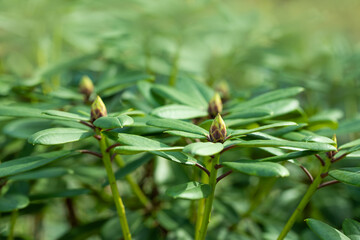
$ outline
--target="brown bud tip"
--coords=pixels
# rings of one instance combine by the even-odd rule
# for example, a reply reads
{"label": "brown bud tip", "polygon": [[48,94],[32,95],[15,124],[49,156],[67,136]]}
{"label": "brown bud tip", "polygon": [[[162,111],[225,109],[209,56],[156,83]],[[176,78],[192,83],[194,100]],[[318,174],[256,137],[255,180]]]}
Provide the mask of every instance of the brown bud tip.
{"label": "brown bud tip", "polygon": [[83,94],[87,96],[89,96],[93,93],[94,89],[94,86],[92,81],[91,80],[88,76],[83,76],[80,82],[79,87],[79,91]]}
{"label": "brown bud tip", "polygon": [[215,93],[215,94],[211,100],[210,101],[208,107],[208,112],[209,116],[213,118],[214,117],[219,113],[221,113],[223,109],[223,106],[221,98],[219,94],[220,93]]}
{"label": "brown bud tip", "polygon": [[226,126],[224,121],[219,113],[218,113],[215,119],[214,119],[209,131],[209,139],[213,142],[221,142],[221,143],[225,142],[227,134]]}
{"label": "brown bud tip", "polygon": [[92,122],[101,117],[106,116],[107,116],[107,112],[106,107],[102,100],[98,95],[95,100],[93,102],[91,108],[91,122]]}

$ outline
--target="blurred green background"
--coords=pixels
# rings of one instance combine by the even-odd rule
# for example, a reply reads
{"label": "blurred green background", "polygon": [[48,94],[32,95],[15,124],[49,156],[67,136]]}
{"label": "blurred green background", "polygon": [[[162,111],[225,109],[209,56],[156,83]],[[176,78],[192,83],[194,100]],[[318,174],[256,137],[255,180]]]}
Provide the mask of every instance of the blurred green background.
{"label": "blurred green background", "polygon": [[[77,88],[79,81],[84,74],[89,75],[97,85],[124,74],[136,72],[154,75],[157,81],[171,82],[179,75],[189,75],[214,87],[218,87],[226,83],[233,95],[245,98],[278,88],[293,86],[303,86],[306,90],[301,96],[302,105],[308,116],[314,116],[313,121],[325,121],[330,128],[320,130],[320,134],[331,136],[335,132],[343,142],[357,138],[360,131],[360,117],[359,113],[360,89],[360,1],[354,0],[287,1],[283,0],[263,1],[158,0],[154,1],[138,0],[110,0],[96,1],[90,0],[64,1],[32,0],[0,0],[0,98],[3,102],[15,100],[7,97],[16,95],[16,103],[41,101],[41,97],[29,94],[21,98],[21,92],[50,95],[62,88]],[[314,205],[331,206],[334,212],[329,212],[329,216],[338,227],[342,220],[334,217],[342,214],[348,216],[352,210],[340,197],[331,203],[325,200],[334,197],[325,190]],[[50,214],[44,226],[46,236],[51,240],[67,227],[61,224],[57,220],[63,216]],[[84,196],[87,206],[78,211],[85,216],[90,204],[96,205]],[[342,213],[335,213],[338,202],[342,207]],[[58,206],[54,203],[49,212],[55,212]],[[289,189],[285,194],[292,195]],[[333,118],[333,125],[328,123]],[[346,198],[351,198],[347,192]]]}
{"label": "blurred green background", "polygon": [[[11,86],[18,85],[32,86],[42,81],[45,93],[60,84],[67,84],[74,79],[65,69],[76,71],[89,71],[97,75],[94,80],[101,80],[101,75],[114,70],[114,66],[122,66],[122,70],[146,71],[158,75],[188,73],[214,84],[226,80],[236,92],[265,87],[270,89],[291,85],[300,85],[307,88],[307,96],[303,99],[313,112],[327,107],[344,109],[346,117],[355,117],[358,109],[360,63],[359,46],[360,4],[357,0],[334,1],[223,1],[167,0],[147,1],[143,0],[129,1],[56,1],[36,0],[24,1],[20,0],[4,1],[0,2],[0,64],[1,82],[11,82]],[[1,90],[2,95],[6,94],[5,85]]]}

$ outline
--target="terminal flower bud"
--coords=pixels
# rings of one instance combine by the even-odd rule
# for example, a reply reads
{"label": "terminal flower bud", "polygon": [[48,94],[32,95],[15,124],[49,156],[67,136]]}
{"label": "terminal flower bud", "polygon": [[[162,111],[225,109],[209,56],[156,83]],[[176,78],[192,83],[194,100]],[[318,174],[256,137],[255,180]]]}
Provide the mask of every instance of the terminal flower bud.
{"label": "terminal flower bud", "polygon": [[91,122],[93,122],[97,119],[104,116],[107,116],[107,112],[106,107],[102,100],[98,95],[95,100],[93,102],[91,106]]}
{"label": "terminal flower bud", "polygon": [[94,90],[94,86],[92,80],[87,76],[83,76],[80,82],[79,87],[79,91],[83,94],[88,98],[93,92]]}
{"label": "terminal flower bud", "polygon": [[208,107],[208,112],[209,116],[214,117],[219,113],[221,113],[223,108],[223,106],[221,98],[219,94],[217,93],[215,93],[215,94],[211,100],[210,101]]}
{"label": "terminal flower bud", "polygon": [[216,92],[217,90],[220,94],[221,96],[221,100],[222,98],[223,102],[226,102],[229,98],[230,100],[230,91],[228,83],[226,81],[222,81],[215,86]]}
{"label": "terminal flower bud", "polygon": [[226,126],[224,121],[219,113],[218,113],[215,119],[214,119],[209,131],[209,140],[213,142],[221,142],[221,143],[225,142],[227,134]]}

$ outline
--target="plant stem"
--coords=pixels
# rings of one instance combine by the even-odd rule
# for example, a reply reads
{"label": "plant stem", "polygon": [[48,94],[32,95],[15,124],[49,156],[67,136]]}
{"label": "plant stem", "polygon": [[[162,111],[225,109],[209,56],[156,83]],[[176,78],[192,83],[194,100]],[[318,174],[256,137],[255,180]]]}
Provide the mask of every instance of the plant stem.
{"label": "plant stem", "polygon": [[330,159],[326,159],[324,167],[323,165],[321,166],[319,174],[317,176],[311,184],[300,202],[295,210],[291,216],[282,230],[277,240],[283,240],[291,229],[294,224],[296,220],[303,211],[306,206],[309,202],[311,198],[318,188],[318,187],[321,183],[323,179],[322,174],[327,173],[331,164],[331,160]]}
{"label": "plant stem", "polygon": [[[150,201],[143,192],[142,190],[130,174],[129,174],[125,176],[125,178],[128,183],[129,184],[132,191],[137,197],[142,204],[147,208],[149,208],[151,207],[151,203]],[[123,160],[121,156],[117,154],[115,157],[115,161],[118,165],[121,168],[125,166],[124,160]]]}
{"label": "plant stem", "polygon": [[216,182],[217,176],[217,171],[218,171],[215,167],[219,162],[220,154],[216,154],[216,155],[212,161],[211,166],[209,183],[211,187],[211,192],[209,196],[206,200],[205,203],[205,207],[202,222],[201,227],[199,231],[199,240],[204,240],[206,236],[207,229],[210,219],[211,211],[214,198],[215,189],[217,181]]}
{"label": "plant stem", "polygon": [[[197,213],[196,223],[195,228],[195,239],[198,239],[200,231],[202,220],[203,222],[204,211],[205,203],[205,199],[203,198],[198,200]],[[201,180],[200,182],[204,183],[208,183],[209,179],[207,173],[203,171],[201,171]]]}
{"label": "plant stem", "polygon": [[7,239],[8,240],[13,240],[14,238],[14,230],[16,222],[18,215],[18,210],[16,209],[17,210],[13,210],[11,216],[10,224],[9,233]]}
{"label": "plant stem", "polygon": [[117,188],[115,176],[112,169],[111,162],[111,158],[109,152],[106,151],[107,147],[106,138],[106,136],[100,133],[101,135],[100,144],[100,148],[102,153],[102,157],[108,177],[109,183],[111,188],[113,199],[114,200],[117,211],[119,218],[123,234],[125,240],[131,240],[131,235],[126,217],[125,210],[122,200],[120,196]]}

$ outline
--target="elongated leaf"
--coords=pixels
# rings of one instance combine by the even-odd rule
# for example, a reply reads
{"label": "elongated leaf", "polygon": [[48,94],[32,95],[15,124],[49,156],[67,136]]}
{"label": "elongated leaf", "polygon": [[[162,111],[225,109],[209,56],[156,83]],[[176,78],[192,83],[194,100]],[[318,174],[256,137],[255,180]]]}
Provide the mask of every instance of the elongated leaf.
{"label": "elongated leaf", "polygon": [[121,116],[114,117],[110,117],[108,116],[99,118],[95,120],[93,124],[97,127],[104,129],[120,128],[131,125],[134,123],[134,120],[130,117],[126,115],[119,115]]}
{"label": "elongated leaf", "polygon": [[191,156],[181,152],[162,152],[157,151],[153,152],[150,153],[152,153],[159,156],[174,162],[186,165],[193,165],[200,164],[196,159]]}
{"label": "elongated leaf", "polygon": [[360,187],[360,167],[355,167],[351,168],[344,168],[330,171],[329,174],[332,177],[344,183]]}
{"label": "elongated leaf", "polygon": [[292,132],[282,135],[282,137],[289,140],[298,141],[311,142],[326,143],[331,144],[335,144],[335,143],[332,139],[322,136],[314,134],[305,134],[308,132],[304,131],[300,131],[302,132]]}
{"label": "elongated leaf", "polygon": [[305,220],[307,224],[314,233],[322,240],[352,240],[346,236],[342,233],[336,229],[330,226],[329,225],[317,220],[309,218]]}
{"label": "elongated leaf", "polygon": [[184,104],[189,106],[198,107],[204,107],[201,103],[192,100],[191,96],[190,96],[183,92],[171,87],[164,85],[153,85],[152,87],[152,91],[164,98],[172,100],[175,103]]}
{"label": "elongated leaf", "polygon": [[18,209],[20,209],[24,208],[29,205],[29,200],[27,196],[18,194],[5,194],[7,195],[1,196],[0,201],[0,212],[9,212]]}
{"label": "elongated leaf", "polygon": [[150,113],[161,118],[176,119],[191,119],[199,117],[203,117],[208,115],[207,111],[189,106],[183,105],[169,105],[165,106],[159,107],[155,109]]}
{"label": "elongated leaf", "polygon": [[34,134],[28,139],[29,143],[35,144],[50,145],[65,144],[63,143],[75,142],[80,140],[91,136],[94,135],[94,132],[80,129],[72,128],[51,128],[36,133]]}
{"label": "elongated leaf", "polygon": [[89,118],[85,116],[73,113],[65,112],[63,111],[53,110],[42,111],[43,114],[53,116],[60,117],[65,119],[81,121],[80,120],[86,121],[90,119]]}
{"label": "elongated leaf", "polygon": [[360,139],[356,139],[356,140],[349,142],[339,147],[341,148],[338,149],[346,149],[354,147],[360,145]]}
{"label": "elongated leaf", "polygon": [[273,113],[274,112],[269,109],[265,108],[253,108],[249,109],[246,109],[242,110],[239,112],[232,112],[228,115],[225,116],[224,119],[229,119],[248,118],[252,118],[267,117],[271,116]]}
{"label": "elongated leaf", "polygon": [[194,182],[190,182],[174,186],[166,190],[166,194],[174,198],[178,198],[194,200],[208,197],[210,195],[211,189],[210,185],[204,184],[197,182],[192,181]]}
{"label": "elongated leaf", "polygon": [[261,107],[266,108],[273,111],[271,116],[272,118],[283,115],[291,113],[301,109],[299,101],[295,99],[282,99],[284,100],[280,100],[268,103],[261,106]]}
{"label": "elongated leaf", "polygon": [[[323,143],[319,143],[299,142],[283,140],[252,140],[250,141],[234,141],[234,144],[240,147],[290,147],[294,148],[311,150],[316,151],[336,151],[335,147],[331,145]],[[233,145],[230,143],[225,146]]]}
{"label": "elongated leaf", "polygon": [[318,152],[316,151],[304,150],[305,151],[300,151],[288,153],[281,155],[264,158],[258,160],[258,161],[265,162],[279,162],[287,160],[294,159],[301,157],[312,155],[314,155]]}
{"label": "elongated leaf", "polygon": [[171,135],[183,137],[190,138],[201,139],[205,139],[207,138],[203,135],[196,134],[187,132],[172,130],[168,130],[170,131],[164,131],[164,132],[169,134]]}
{"label": "elongated leaf", "polygon": [[63,198],[74,197],[76,196],[90,193],[90,190],[88,189],[81,188],[77,189],[69,189],[62,191],[52,192],[48,193],[36,194],[30,196],[31,201],[36,200],[40,200],[54,198]]}
{"label": "elongated leaf", "polygon": [[189,153],[193,155],[206,156],[210,156],[218,153],[222,151],[223,149],[223,144],[219,143],[205,142],[195,142],[197,143],[192,143],[184,147],[183,151],[187,153]]}
{"label": "elongated leaf", "polygon": [[26,118],[24,119],[20,119],[12,121],[3,128],[3,132],[8,135],[15,138],[26,139],[37,132],[51,127],[51,123],[49,120],[41,119],[31,119]]}
{"label": "elongated leaf", "polygon": [[119,154],[134,154],[144,152],[163,151],[179,151],[183,149],[183,147],[158,147],[140,146],[119,146],[114,148],[114,151]]}
{"label": "elongated leaf", "polygon": [[230,133],[229,137],[231,138],[236,137],[241,135],[245,135],[249,133],[256,132],[272,128],[288,126],[298,125],[294,122],[280,122],[278,123],[277,123],[266,125],[256,128],[251,129],[247,129],[235,130]]}
{"label": "elongated leaf", "polygon": [[253,175],[261,177],[285,177],[289,175],[289,171],[286,168],[279,164],[270,162],[261,162],[250,160],[240,160],[242,161],[232,162],[224,162],[221,164],[232,169],[239,172],[249,175]]}
{"label": "elongated leaf", "polygon": [[40,154],[36,156],[32,156],[20,158],[13,160],[8,161],[1,164],[0,165],[0,177],[4,177],[13,175],[17,174],[37,168],[45,165],[56,160],[71,156],[71,155],[78,154],[77,152],[69,151],[55,151],[57,152],[52,152],[48,153]]}
{"label": "elongated leaf", "polygon": [[26,117],[43,118],[41,117],[46,118],[46,116],[44,115],[42,115],[42,110],[29,107],[11,106],[0,106],[0,116],[20,117]]}
{"label": "elongated leaf", "polygon": [[281,89],[265,93],[252,99],[245,102],[239,104],[235,107],[230,110],[232,111],[238,111],[242,109],[260,105],[278,100],[287,98],[292,97],[300,93],[304,90],[302,87],[291,87],[293,88],[289,88]]}
{"label": "elongated leaf", "polygon": [[156,120],[151,120],[147,122],[148,125],[166,129],[182,131],[197,134],[206,136],[208,133],[206,130],[191,123],[179,120],[162,119],[158,119]]}
{"label": "elongated leaf", "polygon": [[266,116],[262,117],[251,118],[237,119],[228,119],[224,120],[227,127],[235,127],[242,126],[257,122],[264,120],[269,118],[269,116]]}
{"label": "elongated leaf", "polygon": [[36,170],[24,173],[9,177],[9,180],[17,181],[20,180],[30,180],[44,178],[54,178],[63,176],[72,172],[68,169],[60,167],[56,167],[52,168],[48,168],[39,170]]}
{"label": "elongated leaf", "polygon": [[191,99],[198,104],[204,107],[205,108],[207,107],[210,100],[213,96],[214,95],[214,91],[206,85],[194,79],[187,77],[179,76],[176,82],[176,88],[182,92],[188,94],[186,95],[191,96]]}
{"label": "elongated leaf", "polygon": [[360,237],[360,224],[359,222],[352,219],[345,219],[342,225],[342,229],[345,234],[351,238],[351,240],[356,240],[351,237],[352,235],[356,235],[356,236]]}
{"label": "elongated leaf", "polygon": [[108,132],[104,132],[105,135],[119,143],[123,144],[124,145],[134,146],[146,148],[151,148],[155,149],[162,148],[166,148],[170,146],[155,140],[140,136],[131,134],[122,133]]}

